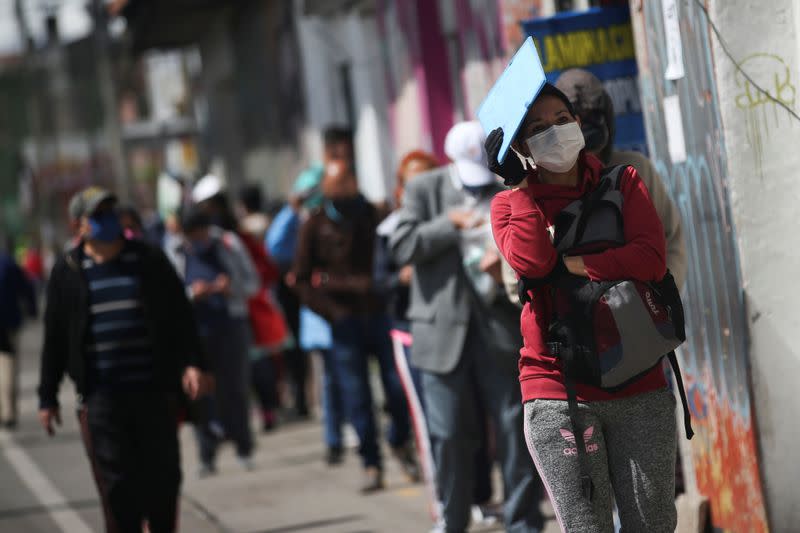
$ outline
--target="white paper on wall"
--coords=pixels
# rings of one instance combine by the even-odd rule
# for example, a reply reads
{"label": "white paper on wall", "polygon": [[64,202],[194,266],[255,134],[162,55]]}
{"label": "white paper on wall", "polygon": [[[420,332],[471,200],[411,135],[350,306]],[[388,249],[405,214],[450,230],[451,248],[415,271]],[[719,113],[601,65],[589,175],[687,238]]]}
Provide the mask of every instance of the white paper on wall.
{"label": "white paper on wall", "polygon": [[682,50],[677,0],[663,0],[662,5],[663,11],[667,64],[665,71],[665,78],[669,80],[676,80],[684,77],[685,73]]}
{"label": "white paper on wall", "polygon": [[674,164],[685,162],[687,158],[682,116],[679,97],[677,94],[668,96],[663,99],[663,109],[666,127],[668,146],[671,162]]}

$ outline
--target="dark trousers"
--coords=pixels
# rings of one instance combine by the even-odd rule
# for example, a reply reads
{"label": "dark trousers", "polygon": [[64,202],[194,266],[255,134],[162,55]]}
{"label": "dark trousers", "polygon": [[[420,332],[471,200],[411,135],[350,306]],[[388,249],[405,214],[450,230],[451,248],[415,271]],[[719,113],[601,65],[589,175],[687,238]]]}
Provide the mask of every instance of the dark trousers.
{"label": "dark trousers", "polygon": [[200,400],[207,415],[207,421],[196,425],[195,432],[198,440],[200,457],[204,464],[213,465],[221,436],[214,426],[221,427],[225,438],[234,442],[238,457],[249,457],[253,447],[253,441],[249,423],[249,368],[248,351],[250,340],[250,324],[243,319],[232,319],[209,329],[209,334],[203,337],[208,352],[211,371],[215,379],[215,389],[213,394]]}
{"label": "dark trousers", "polygon": [[[306,385],[309,373],[309,355],[297,346],[285,351],[284,356],[294,398],[295,408],[298,413],[304,415],[308,413],[308,407],[306,395]],[[300,303],[294,292],[281,280],[276,287],[276,296],[292,334],[298,344],[300,337],[299,317],[300,313]]]}
{"label": "dark trousers", "polygon": [[267,355],[263,355],[257,359],[251,361],[251,382],[259,404],[263,411],[271,411],[277,409],[279,405],[279,400],[277,392],[277,374],[274,362],[271,357]]}
{"label": "dark trousers", "polygon": [[359,453],[365,466],[381,466],[381,462],[368,368],[368,355],[374,354],[380,366],[380,375],[391,419],[387,440],[392,447],[400,447],[408,442],[410,435],[409,417],[404,394],[394,363],[392,346],[389,334],[390,322],[386,315],[378,315],[351,317],[332,324],[332,345],[331,352],[334,371],[337,375],[348,420],[354,427],[360,439]]}
{"label": "dark trousers", "polygon": [[438,489],[443,503],[443,512],[448,533],[466,531],[478,476],[476,469],[476,455],[485,432],[485,412],[495,425],[496,451],[503,478],[505,500],[504,515],[506,531],[517,533],[537,531],[543,523],[539,508],[541,486],[533,464],[528,455],[523,430],[523,416],[516,355],[508,353],[491,353],[475,324],[471,324],[464,346],[462,358],[454,370],[446,374],[423,371],[423,385],[429,429],[432,441]]}
{"label": "dark trousers", "polygon": [[94,393],[87,398],[78,413],[82,434],[102,503],[107,533],[141,533],[143,521],[147,521],[151,533],[167,533],[176,531],[179,491],[181,480],[179,449],[177,434],[177,401],[175,396],[160,392],[117,392],[113,393]]}

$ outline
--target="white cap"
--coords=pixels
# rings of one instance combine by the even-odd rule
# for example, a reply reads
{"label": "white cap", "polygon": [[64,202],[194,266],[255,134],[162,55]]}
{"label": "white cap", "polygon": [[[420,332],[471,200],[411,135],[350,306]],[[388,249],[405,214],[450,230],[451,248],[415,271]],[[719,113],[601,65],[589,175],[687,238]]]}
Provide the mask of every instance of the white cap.
{"label": "white cap", "polygon": [[216,175],[209,174],[198,180],[191,193],[192,199],[195,203],[199,203],[215,196],[224,190],[224,185],[221,180]]}
{"label": "white cap", "polygon": [[488,185],[496,180],[495,176],[487,167],[487,158],[484,147],[486,135],[479,121],[467,121],[454,124],[446,136],[444,144],[444,152],[454,163],[461,181],[465,186],[474,187]]}

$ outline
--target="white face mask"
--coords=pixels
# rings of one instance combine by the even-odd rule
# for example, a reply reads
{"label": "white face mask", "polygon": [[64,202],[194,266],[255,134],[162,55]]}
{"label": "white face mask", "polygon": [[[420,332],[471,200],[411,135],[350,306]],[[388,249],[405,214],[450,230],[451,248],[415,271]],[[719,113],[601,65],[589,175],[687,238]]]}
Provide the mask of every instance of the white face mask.
{"label": "white face mask", "polygon": [[577,121],[565,124],[552,126],[545,130],[527,139],[526,144],[536,165],[544,168],[553,172],[565,172],[571,169],[577,160],[580,151],[585,145],[583,134]]}

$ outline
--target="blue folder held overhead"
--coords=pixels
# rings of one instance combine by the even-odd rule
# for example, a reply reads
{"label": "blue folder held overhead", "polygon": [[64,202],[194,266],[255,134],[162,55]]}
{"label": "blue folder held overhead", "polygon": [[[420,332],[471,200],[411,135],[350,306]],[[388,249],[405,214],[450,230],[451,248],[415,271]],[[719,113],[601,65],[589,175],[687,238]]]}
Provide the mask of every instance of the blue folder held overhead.
{"label": "blue folder held overhead", "polygon": [[538,95],[547,80],[532,37],[528,37],[514,56],[504,71],[489,92],[477,111],[477,115],[487,135],[497,128],[502,128],[504,133],[503,142],[498,156],[500,164],[504,161],[511,143],[524,119],[530,106]]}

